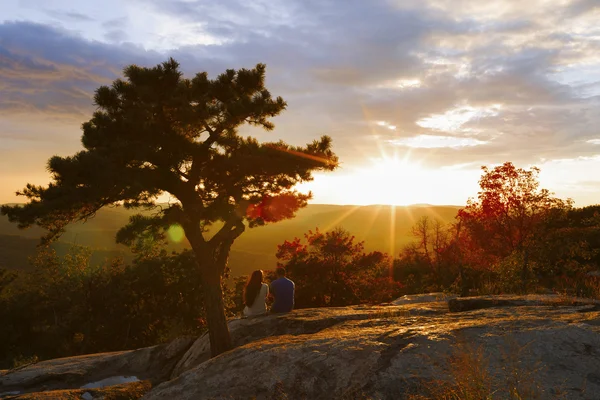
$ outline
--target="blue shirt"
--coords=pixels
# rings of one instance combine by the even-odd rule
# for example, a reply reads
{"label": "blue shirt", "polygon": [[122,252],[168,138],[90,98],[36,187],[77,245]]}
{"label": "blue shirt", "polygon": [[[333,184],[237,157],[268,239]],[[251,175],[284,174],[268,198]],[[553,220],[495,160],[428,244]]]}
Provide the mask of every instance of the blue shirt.
{"label": "blue shirt", "polygon": [[271,283],[271,292],[273,295],[275,300],[272,306],[271,311],[277,313],[290,312],[294,307],[294,296],[295,286],[294,282],[290,280],[285,277],[282,277],[277,279]]}

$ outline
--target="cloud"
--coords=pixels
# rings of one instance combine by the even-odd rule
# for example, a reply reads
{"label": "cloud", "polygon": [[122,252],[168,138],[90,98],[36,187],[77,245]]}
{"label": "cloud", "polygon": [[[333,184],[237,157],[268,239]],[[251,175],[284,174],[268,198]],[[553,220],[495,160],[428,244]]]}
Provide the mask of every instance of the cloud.
{"label": "cloud", "polygon": [[389,140],[389,142],[395,145],[416,148],[445,148],[443,147],[454,148],[476,146],[485,144],[486,142],[472,138],[462,138],[450,136],[430,135],[421,135],[409,138]]}
{"label": "cloud", "polygon": [[102,23],[102,27],[108,30],[121,30],[126,28],[129,21],[127,17],[121,17],[117,18],[114,18],[109,20]]}
{"label": "cloud", "polygon": [[71,11],[47,10],[43,10],[46,14],[56,19],[67,22],[88,22],[95,21],[95,19],[85,14],[77,12]]}
{"label": "cloud", "polygon": [[104,30],[103,38],[110,43],[121,43],[127,41],[129,36],[127,33],[128,25],[130,22],[127,17],[118,17],[120,18],[115,18],[104,21],[101,25]]}
{"label": "cloud", "polygon": [[0,25],[0,94],[0,112],[19,113],[40,112],[50,114],[72,115],[80,119],[84,115],[90,115],[93,106],[92,101],[93,92],[98,86],[109,83],[120,74],[120,70],[127,64],[147,60],[161,60],[160,56],[131,45],[113,46],[103,43],[84,40],[68,31],[33,23],[23,22],[9,22]]}
{"label": "cloud", "polygon": [[111,30],[107,31],[104,35],[104,38],[109,42],[119,43],[125,41],[128,37],[127,33],[123,30],[119,29],[114,29],[116,30]]}
{"label": "cloud", "polygon": [[[143,15],[161,23],[154,36],[142,45],[125,42],[137,37],[135,15],[102,22],[103,42],[85,40],[73,32],[27,22],[4,22],[0,27],[0,113],[35,112],[76,115],[79,120],[90,114],[93,89],[114,79],[126,63],[153,65],[171,56],[180,61],[187,76],[205,70],[212,76],[229,68],[251,67],[260,61],[268,64],[267,84],[272,93],[288,100],[289,109],[276,120],[277,132],[257,135],[272,139],[274,134],[294,143],[303,143],[321,133],[332,134],[337,152],[348,165],[371,154],[407,152],[434,168],[465,163],[480,165],[509,160],[526,163],[546,159],[591,156],[598,152],[597,137],[600,73],[600,30],[596,23],[600,11],[596,1],[534,1],[526,2],[447,0],[307,1],[262,0],[258,1],[224,0],[218,2],[137,0],[132,3]],[[158,50],[150,50],[155,40]]]}

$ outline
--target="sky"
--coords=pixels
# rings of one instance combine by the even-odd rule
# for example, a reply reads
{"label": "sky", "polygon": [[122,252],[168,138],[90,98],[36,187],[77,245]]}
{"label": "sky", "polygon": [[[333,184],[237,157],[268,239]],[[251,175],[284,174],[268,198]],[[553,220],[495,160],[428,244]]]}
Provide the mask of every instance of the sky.
{"label": "sky", "polygon": [[316,175],[314,181],[300,188],[313,190],[315,203],[354,204],[462,204],[477,193],[481,167],[510,161],[519,167],[539,166],[541,185],[562,198],[572,198],[577,206],[600,203],[600,23],[600,0],[485,0],[144,0],[0,0],[0,203],[24,201],[13,194],[27,183],[44,184],[50,182],[45,163],[51,155],[67,156],[80,150],[81,124],[90,118],[94,108],[92,97],[95,89],[116,79],[127,64],[153,66],[173,56],[187,76],[206,70],[212,78],[229,68],[250,68],[259,63],[267,64],[267,86],[273,95],[284,97],[289,109],[273,120],[277,128],[271,132],[248,130],[262,141],[284,140],[295,145],[305,144],[322,135],[330,135],[342,166],[337,172]]}

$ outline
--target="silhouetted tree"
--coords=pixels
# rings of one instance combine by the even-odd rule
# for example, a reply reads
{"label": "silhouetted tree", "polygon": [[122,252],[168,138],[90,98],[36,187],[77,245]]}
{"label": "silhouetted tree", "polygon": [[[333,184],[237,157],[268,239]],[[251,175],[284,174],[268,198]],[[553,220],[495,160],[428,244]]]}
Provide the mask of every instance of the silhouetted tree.
{"label": "silhouetted tree", "polygon": [[[412,232],[418,243],[406,246],[401,255],[402,256],[415,259],[420,258],[425,265],[423,266],[433,275],[432,282],[435,286],[430,289],[439,290],[443,284],[443,269],[447,264],[444,259],[444,255],[447,251],[450,241],[450,235],[449,228],[436,218],[432,220],[427,216],[421,216],[412,228]],[[417,256],[414,252],[420,253]]]}
{"label": "silhouetted tree", "polygon": [[582,208],[574,208],[567,211],[556,210],[544,223],[545,236],[543,241],[537,241],[537,245],[533,250],[533,257],[539,266],[538,273],[545,286],[571,286],[572,290],[586,281],[586,272],[597,271],[600,265],[600,206],[589,206]]}
{"label": "silhouetted tree", "polygon": [[[94,99],[98,108],[91,120],[83,124],[82,143],[85,149],[70,157],[52,157],[47,164],[53,180],[46,188],[29,184],[19,194],[29,199],[25,206],[3,206],[1,211],[22,228],[37,224],[50,231],[45,239],[50,240],[61,234],[67,224],[92,217],[102,207],[113,205],[154,208],[159,195],[167,193],[178,201],[161,208],[152,216],[136,216],[116,235],[119,242],[131,244],[141,235],[157,238],[176,223],[181,226],[195,254],[203,284],[212,356],[232,348],[224,309],[222,283],[231,244],[247,227],[293,217],[296,210],[304,206],[310,196],[293,191],[294,184],[312,179],[312,171],[335,169],[338,160],[331,149],[331,139],[326,135],[304,147],[294,147],[283,142],[265,143],[238,135],[238,126],[248,124],[271,130],[275,127],[269,118],[277,115],[287,107],[282,97],[273,98],[264,85],[265,65],[259,64],[253,69],[228,70],[211,81],[204,72],[191,79],[183,78],[177,61],[171,60],[152,68],[144,68],[133,65],[124,69],[126,80],[118,79],[110,86],[102,86],[96,91]],[[207,235],[208,227],[220,224],[217,233]]]}

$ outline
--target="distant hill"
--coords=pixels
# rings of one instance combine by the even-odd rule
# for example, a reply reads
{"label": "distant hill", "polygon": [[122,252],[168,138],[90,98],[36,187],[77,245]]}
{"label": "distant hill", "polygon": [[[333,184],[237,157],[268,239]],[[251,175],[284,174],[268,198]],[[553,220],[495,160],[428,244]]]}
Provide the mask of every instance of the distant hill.
{"label": "distant hill", "polygon": [[[365,240],[366,251],[379,250],[397,255],[403,246],[412,241],[411,228],[416,220],[423,216],[428,216],[446,222],[453,221],[460,206],[436,206],[422,205],[393,207],[388,205],[358,206],[311,204],[298,212],[296,218],[248,230],[234,242],[229,264],[233,275],[245,274],[255,269],[272,269],[276,261],[275,254],[278,244],[302,236],[309,230],[319,229],[325,231],[340,226],[354,234],[358,240]],[[107,258],[117,254],[130,254],[126,247],[115,243],[115,235],[118,229],[127,223],[129,216],[136,212],[122,208],[108,208],[99,211],[95,217],[84,223],[77,223],[69,227],[57,245],[60,253],[73,244],[91,247],[95,250],[92,262],[100,262]],[[37,240],[44,232],[38,227],[21,231],[4,217],[0,217],[0,265],[9,268],[27,268],[27,257],[34,253]],[[173,244],[169,245],[174,251],[187,247],[187,243]]]}
{"label": "distant hill", "polygon": [[[39,238],[33,238],[15,235],[10,235],[0,234],[0,268],[19,269],[27,269],[31,267],[29,258],[35,254],[37,245],[39,244]],[[121,256],[128,260],[134,258],[128,248],[122,247],[123,248],[105,249],[94,249],[90,260],[90,264],[97,265],[117,256]],[[66,254],[73,244],[68,242],[58,241],[51,246],[56,250],[57,254],[62,255]]]}

